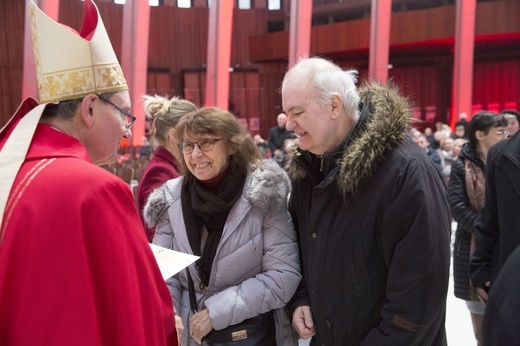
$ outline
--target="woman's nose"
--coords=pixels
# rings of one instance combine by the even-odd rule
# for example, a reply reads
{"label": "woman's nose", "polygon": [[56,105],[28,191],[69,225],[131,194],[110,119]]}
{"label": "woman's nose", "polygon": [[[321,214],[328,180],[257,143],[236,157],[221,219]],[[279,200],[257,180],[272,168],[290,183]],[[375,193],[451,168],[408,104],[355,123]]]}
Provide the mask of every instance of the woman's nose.
{"label": "woman's nose", "polygon": [[198,156],[198,155],[202,154],[203,151],[200,148],[197,144],[194,144],[193,150],[192,152],[192,156]]}

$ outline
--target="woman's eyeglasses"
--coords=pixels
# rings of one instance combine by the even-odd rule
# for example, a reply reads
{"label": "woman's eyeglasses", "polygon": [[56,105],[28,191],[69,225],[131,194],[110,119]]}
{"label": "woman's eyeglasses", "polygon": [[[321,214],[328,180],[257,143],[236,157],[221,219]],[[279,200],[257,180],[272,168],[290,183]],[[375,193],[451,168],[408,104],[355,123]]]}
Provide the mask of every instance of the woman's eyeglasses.
{"label": "woman's eyeglasses", "polygon": [[508,135],[508,131],[506,130],[502,129],[500,130],[496,130],[496,134],[502,136],[506,136]]}
{"label": "woman's eyeglasses", "polygon": [[223,139],[221,138],[216,139],[214,138],[206,138],[200,140],[196,142],[183,142],[179,144],[179,148],[183,154],[188,154],[192,153],[196,145],[199,149],[200,150],[204,152],[211,151],[214,147],[215,143]]}

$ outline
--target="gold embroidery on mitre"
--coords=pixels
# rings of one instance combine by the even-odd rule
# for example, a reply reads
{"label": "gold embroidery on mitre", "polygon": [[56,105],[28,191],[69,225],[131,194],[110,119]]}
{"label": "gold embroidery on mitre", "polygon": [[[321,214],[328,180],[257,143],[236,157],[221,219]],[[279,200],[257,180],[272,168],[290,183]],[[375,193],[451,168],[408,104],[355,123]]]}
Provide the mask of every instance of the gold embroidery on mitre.
{"label": "gold embroidery on mitre", "polygon": [[[34,6],[31,4],[29,7],[30,19],[31,25],[31,33],[33,45],[34,57],[35,63],[35,67],[37,74],[38,78],[39,77],[41,73],[40,56],[40,52],[39,45],[37,39],[36,25],[35,12]],[[38,88],[40,89],[39,82],[38,84]]]}
{"label": "gold embroidery on mitre", "polygon": [[40,93],[41,103],[54,102],[78,98],[89,93],[95,93],[100,94],[112,92],[116,92],[127,89],[126,81],[123,75],[122,70],[119,64],[112,64],[108,65],[96,66],[92,68],[88,67],[69,71],[61,71],[40,76],[38,85]]}
{"label": "gold embroidery on mitre", "polygon": [[93,75],[91,66],[79,69],[76,69],[68,71],[60,71],[52,73],[48,73],[40,76],[38,80],[38,84],[40,95],[41,103],[50,102],[54,102],[79,98],[89,93],[95,93],[96,89],[94,85]]}
{"label": "gold embroidery on mitre", "polygon": [[99,91],[109,92],[113,92],[127,89],[126,81],[123,74],[120,64],[109,64],[107,65],[98,65],[94,66],[94,70],[96,82],[96,89]]}
{"label": "gold embroidery on mitre", "polygon": [[[94,40],[89,42],[91,52],[103,52],[100,59],[103,63],[93,61],[89,62],[84,60],[78,61],[71,61],[71,57],[65,51],[62,55],[54,50],[50,51],[38,40],[37,19],[40,14],[35,4],[31,2],[30,11],[31,29],[38,86],[40,103],[57,102],[81,98],[91,93],[102,94],[122,91],[128,89],[121,67],[114,53],[103,24],[96,7],[97,14],[99,22],[97,27],[100,37],[107,39]],[[58,71],[46,71],[42,65],[42,53],[46,58],[53,57],[68,62],[68,66],[77,66]],[[77,36],[78,42],[86,42],[84,38]],[[50,38],[45,39],[59,40],[59,38]],[[100,54],[92,54],[93,57]]]}

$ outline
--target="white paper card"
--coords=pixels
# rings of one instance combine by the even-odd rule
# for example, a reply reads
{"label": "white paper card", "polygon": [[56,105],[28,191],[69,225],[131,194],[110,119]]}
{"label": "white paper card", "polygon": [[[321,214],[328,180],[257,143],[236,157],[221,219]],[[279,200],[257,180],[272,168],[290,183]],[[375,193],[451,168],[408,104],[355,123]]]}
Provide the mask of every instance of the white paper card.
{"label": "white paper card", "polygon": [[164,280],[169,278],[188,266],[197,260],[200,257],[168,249],[152,244],[150,244],[151,248],[153,252]]}

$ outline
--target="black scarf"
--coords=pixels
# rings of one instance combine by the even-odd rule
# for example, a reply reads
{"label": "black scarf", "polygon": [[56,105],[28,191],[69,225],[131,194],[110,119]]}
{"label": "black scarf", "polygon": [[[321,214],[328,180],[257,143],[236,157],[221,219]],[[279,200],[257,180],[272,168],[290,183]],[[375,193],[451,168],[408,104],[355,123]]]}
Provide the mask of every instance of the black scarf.
{"label": "black scarf", "polygon": [[[204,286],[208,286],[212,265],[228,214],[231,209],[238,199],[242,192],[246,177],[245,173],[235,173],[230,169],[224,177],[220,185],[216,194],[210,193],[204,185],[190,173],[185,176],[186,181],[181,190],[181,200],[182,210],[188,238],[191,248],[194,254],[202,257],[197,262],[197,266]],[[208,235],[201,255],[201,241],[203,226],[206,226]]]}

